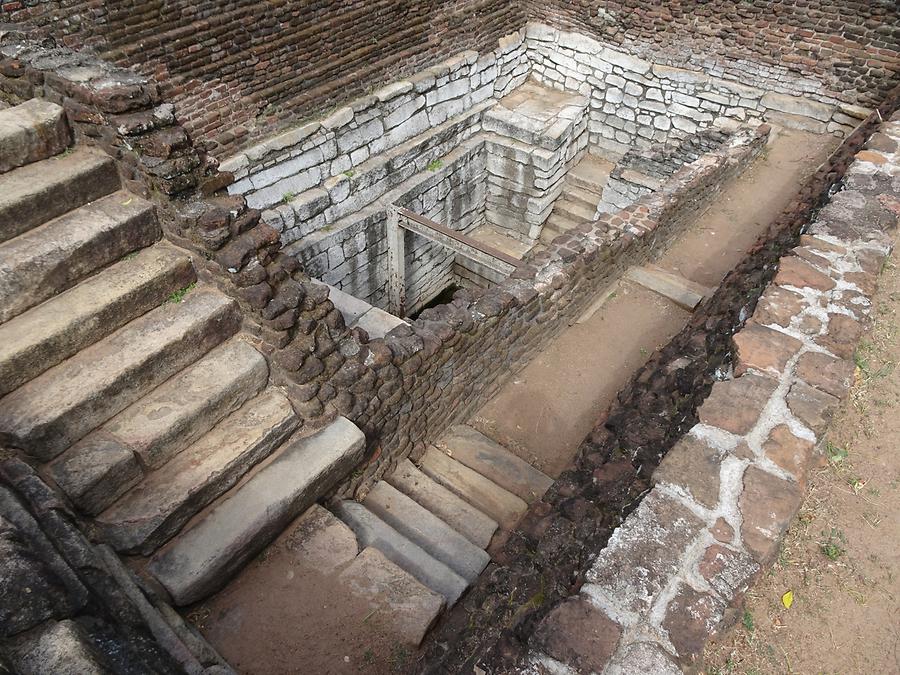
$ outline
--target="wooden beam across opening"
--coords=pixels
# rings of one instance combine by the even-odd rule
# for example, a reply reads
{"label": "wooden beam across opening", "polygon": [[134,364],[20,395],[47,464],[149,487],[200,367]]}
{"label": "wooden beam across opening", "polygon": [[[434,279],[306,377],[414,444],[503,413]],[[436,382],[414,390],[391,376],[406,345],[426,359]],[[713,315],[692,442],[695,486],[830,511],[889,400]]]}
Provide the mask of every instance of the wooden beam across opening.
{"label": "wooden beam across opening", "polygon": [[445,247],[488,268],[505,275],[509,275],[521,265],[521,261],[469,236],[452,230],[438,223],[404,208],[396,208],[399,216],[399,226]]}

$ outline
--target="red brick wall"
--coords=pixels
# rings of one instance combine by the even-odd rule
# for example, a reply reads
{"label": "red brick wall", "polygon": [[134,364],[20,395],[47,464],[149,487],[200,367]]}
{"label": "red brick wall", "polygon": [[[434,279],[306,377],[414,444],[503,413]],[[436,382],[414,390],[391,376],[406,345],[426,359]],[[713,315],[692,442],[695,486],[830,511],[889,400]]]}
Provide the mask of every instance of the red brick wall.
{"label": "red brick wall", "polygon": [[882,100],[900,76],[900,2],[896,0],[528,0],[530,18],[562,28],[574,29],[651,60],[676,66],[693,66],[706,71],[717,67],[747,84],[763,87],[769,77],[809,79],[822,83],[823,91],[845,102],[871,106]]}
{"label": "red brick wall", "polygon": [[124,65],[134,65],[160,82],[164,96],[176,102],[180,120],[196,137],[216,142],[215,154],[225,155],[247,141],[252,134],[277,125],[281,119],[297,120],[461,50],[494,48],[499,37],[519,29],[525,20],[520,3],[499,0],[0,0],[0,20],[28,21],[72,47],[92,46],[105,57]]}

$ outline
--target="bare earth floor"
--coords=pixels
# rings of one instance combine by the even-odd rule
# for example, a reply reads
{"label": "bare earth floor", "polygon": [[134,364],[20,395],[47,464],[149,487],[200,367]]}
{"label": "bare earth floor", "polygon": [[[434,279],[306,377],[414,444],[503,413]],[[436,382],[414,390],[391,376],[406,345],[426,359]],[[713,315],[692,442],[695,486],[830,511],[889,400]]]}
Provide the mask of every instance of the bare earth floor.
{"label": "bare earth floor", "polygon": [[[470,424],[555,478],[565,469],[581,441],[588,435],[601,411],[606,410],[633,372],[685,325],[689,315],[669,301],[629,282],[622,282],[609,301],[587,319],[568,328],[476,414]],[[708,287],[715,287],[795,195],[803,178],[812,173],[837,145],[836,138],[781,129],[759,159],[741,176],[725,186],[715,202],[657,262],[657,266]]]}
{"label": "bare earth floor", "polygon": [[[850,398],[834,420],[823,451],[829,462],[810,479],[807,497],[796,520],[784,540],[783,549],[773,569],[748,592],[745,610],[737,628],[706,650],[706,673],[760,675],[771,673],[820,674],[900,674],[900,414],[900,303],[900,252],[896,249],[880,280],[873,311],[874,324],[863,338],[857,354],[857,378]],[[790,590],[794,601],[788,610],[781,597]]]}

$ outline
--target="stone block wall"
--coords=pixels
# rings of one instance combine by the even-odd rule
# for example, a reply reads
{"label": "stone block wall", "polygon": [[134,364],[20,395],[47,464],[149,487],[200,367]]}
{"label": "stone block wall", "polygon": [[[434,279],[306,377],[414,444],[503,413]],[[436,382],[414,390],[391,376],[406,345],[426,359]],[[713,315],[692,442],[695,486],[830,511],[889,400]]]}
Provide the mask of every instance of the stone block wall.
{"label": "stone block wall", "polygon": [[571,96],[549,120],[535,121],[518,111],[505,108],[503,102],[484,112],[483,126],[486,132],[488,193],[487,221],[515,238],[526,241],[537,240],[559,194],[567,171],[576,164],[587,148],[587,100],[580,96]]}
{"label": "stone block wall", "polygon": [[255,135],[325,110],[328,106],[466,49],[481,49],[524,24],[522,5],[506,0],[417,0],[405,3],[388,0],[315,0],[301,4],[238,0],[222,2],[183,0],[120,3],[107,0],[4,0],[0,5],[0,22],[27,22],[72,48],[91,47],[107,60],[135,67],[158,81],[166,98],[177,104],[179,119],[195,137],[212,143],[216,156],[222,156],[245,144]]}
{"label": "stone block wall", "polygon": [[251,207],[262,209],[266,220],[281,230],[285,244],[325,227],[339,227],[338,221],[359,211],[454,149],[481,129],[481,113],[493,100],[520,85],[528,74],[521,35],[514,33],[501,39],[498,47],[481,55],[474,51],[464,52],[419,72],[407,80],[395,81],[369,95],[346,104],[320,120],[312,121],[267,140],[231,157],[221,168],[233,173],[237,181],[228,188],[231,193],[245,195]]}
{"label": "stone block wall", "polygon": [[690,0],[651,2],[644,0],[527,0],[529,18],[593,37],[619,52],[659,64],[707,74],[718,79],[750,84],[763,90],[812,99],[873,107],[884,98],[900,71],[900,6],[893,0]]}
{"label": "stone block wall", "polygon": [[590,98],[590,142],[612,155],[622,155],[634,146],[646,147],[656,142],[685,138],[702,128],[765,121],[821,133],[831,132],[842,135],[850,132],[869,111],[821,92],[804,93],[803,88],[780,94],[784,88],[755,76],[738,81],[725,78],[721,69],[704,70],[669,66],[659,61],[654,51],[641,58],[607,42],[579,33],[561,30],[539,23],[530,23],[526,29],[526,46],[534,77],[548,86],[578,92]]}
{"label": "stone block wall", "polygon": [[[388,273],[386,224],[388,208],[392,205],[409,209],[456,231],[468,232],[484,222],[486,193],[485,168],[486,158],[483,142],[468,141],[444,158],[406,180],[374,203],[343,219],[334,226],[325,228],[284,249],[298,258],[311,276],[382,309],[388,309],[387,285]],[[457,280],[453,269],[454,253],[413,233],[406,232],[406,311],[411,314]]]}

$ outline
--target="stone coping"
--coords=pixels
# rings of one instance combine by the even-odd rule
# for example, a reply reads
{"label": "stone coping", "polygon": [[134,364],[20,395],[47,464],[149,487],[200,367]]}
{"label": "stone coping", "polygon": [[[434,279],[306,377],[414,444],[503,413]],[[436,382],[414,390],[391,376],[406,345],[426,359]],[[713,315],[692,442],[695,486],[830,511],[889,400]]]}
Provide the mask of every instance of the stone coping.
{"label": "stone coping", "polygon": [[615,533],[590,568],[579,594],[562,603],[544,618],[532,638],[529,662],[519,669],[524,673],[677,673],[695,668],[707,641],[736,621],[744,593],[752,582],[775,559],[783,537],[803,499],[808,471],[824,459],[818,448],[834,411],[848,395],[855,374],[854,351],[867,321],[881,266],[892,249],[900,208],[900,114],[895,114],[868,142],[845,174],[844,186],[821,211],[791,253],[781,258],[778,272],[747,323],[733,338],[737,357],[733,379],[717,382],[698,412],[700,422],[671,450],[653,475],[654,487]]}

